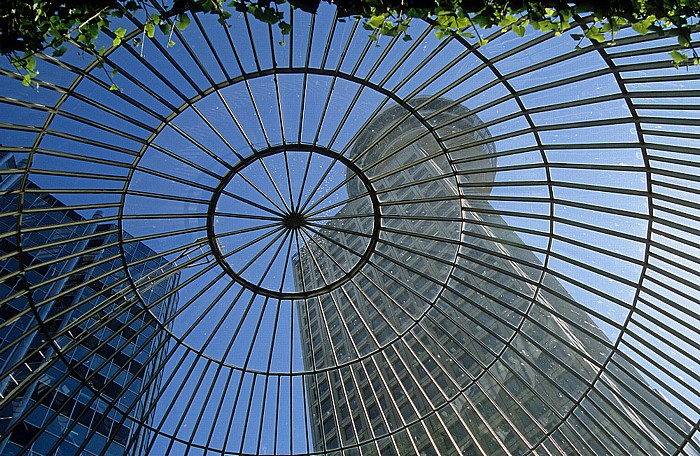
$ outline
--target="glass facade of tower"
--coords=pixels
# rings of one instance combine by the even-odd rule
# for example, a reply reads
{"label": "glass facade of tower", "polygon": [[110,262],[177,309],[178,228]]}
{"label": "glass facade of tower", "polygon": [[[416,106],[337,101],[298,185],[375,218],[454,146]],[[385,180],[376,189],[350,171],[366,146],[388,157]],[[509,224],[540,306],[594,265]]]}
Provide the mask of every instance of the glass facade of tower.
{"label": "glass facade of tower", "polygon": [[[484,454],[499,454],[506,447],[512,454],[527,454],[526,442],[567,414],[580,402],[585,412],[574,416],[580,435],[556,434],[553,444],[568,454],[579,454],[575,447],[585,448],[592,454],[651,454],[673,451],[668,438],[677,439],[690,428],[662,395],[655,392],[625,358],[616,359],[602,379],[603,392],[583,398],[585,388],[595,380],[609,338],[553,275],[541,280],[542,263],[487,201],[494,174],[469,175],[470,166],[494,170],[496,163],[489,133],[477,116],[449,99],[416,99],[421,114],[442,126],[441,135],[468,132],[440,145],[415,118],[405,118],[402,106],[387,107],[362,133],[350,154],[375,184],[382,206],[383,224],[373,260],[359,272],[361,277],[321,298],[312,298],[297,302],[305,366],[314,372],[346,363],[353,357],[365,358],[360,365],[306,378],[314,448],[322,452],[372,440],[374,436],[394,431],[438,408],[428,433],[417,427],[407,429],[410,438],[385,442],[380,454]],[[330,258],[338,270],[348,270],[368,244],[362,230],[368,220],[350,215],[372,212],[355,180],[348,180],[348,203],[300,254],[295,282],[300,290],[328,284],[328,265],[318,258]],[[462,179],[454,180],[453,169],[459,168]],[[459,393],[471,384],[468,395]]]}
{"label": "glass facade of tower", "polygon": [[[148,432],[140,423],[149,421],[153,391],[157,389],[166,337],[159,329],[156,318],[167,318],[176,308],[178,295],[169,293],[178,281],[177,273],[160,282],[153,282],[140,293],[148,308],[133,305],[135,296],[123,272],[115,271],[121,263],[121,253],[117,245],[120,230],[115,223],[101,222],[99,214],[87,220],[30,182],[22,201],[22,254],[17,257],[17,239],[7,235],[2,238],[2,275],[5,279],[0,287],[1,315],[0,344],[1,398],[6,405],[0,410],[0,453],[9,455],[20,454],[42,455],[95,454],[118,455],[138,451]],[[153,253],[143,242],[128,242],[128,234],[120,233],[126,239],[124,253],[129,262],[148,259],[132,270],[132,279],[137,283],[160,269],[171,267],[166,262],[149,258]],[[19,178],[9,173],[2,178],[0,233],[13,233],[17,217]],[[9,154],[2,157],[4,169],[16,169],[13,156]],[[18,275],[20,260],[25,274]]]}

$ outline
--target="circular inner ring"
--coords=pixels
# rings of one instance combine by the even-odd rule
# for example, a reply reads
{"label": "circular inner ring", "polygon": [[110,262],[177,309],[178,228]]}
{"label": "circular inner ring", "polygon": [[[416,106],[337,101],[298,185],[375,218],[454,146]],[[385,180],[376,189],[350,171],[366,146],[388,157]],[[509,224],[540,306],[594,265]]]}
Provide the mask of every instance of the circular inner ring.
{"label": "circular inner ring", "polygon": [[369,180],[358,166],[349,159],[329,149],[307,145],[288,145],[269,148],[253,154],[237,163],[221,181],[210,202],[207,229],[212,251],[221,265],[234,280],[255,293],[280,299],[302,299],[320,295],[338,287],[352,279],[368,260],[377,243],[381,224],[378,198]]}

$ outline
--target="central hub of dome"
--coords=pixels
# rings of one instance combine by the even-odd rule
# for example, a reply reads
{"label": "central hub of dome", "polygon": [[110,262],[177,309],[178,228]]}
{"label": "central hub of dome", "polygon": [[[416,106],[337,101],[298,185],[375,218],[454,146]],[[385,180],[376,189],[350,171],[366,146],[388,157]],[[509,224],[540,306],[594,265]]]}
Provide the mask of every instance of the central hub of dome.
{"label": "central hub of dome", "polygon": [[306,220],[305,216],[301,213],[296,211],[292,211],[284,215],[282,219],[282,223],[285,228],[292,230],[300,228],[306,224]]}
{"label": "central hub of dome", "polygon": [[223,268],[240,284],[257,294],[280,299],[302,299],[320,295],[351,281],[368,260],[379,238],[380,222],[379,202],[372,185],[359,166],[347,157],[322,147],[300,144],[273,147],[257,152],[242,160],[222,179],[210,203],[208,233],[212,251]]}

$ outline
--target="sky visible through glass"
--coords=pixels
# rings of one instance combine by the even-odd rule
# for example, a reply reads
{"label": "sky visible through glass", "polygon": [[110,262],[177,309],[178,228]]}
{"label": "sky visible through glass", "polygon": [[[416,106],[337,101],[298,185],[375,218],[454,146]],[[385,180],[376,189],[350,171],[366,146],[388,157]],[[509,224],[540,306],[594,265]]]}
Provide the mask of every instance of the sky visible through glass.
{"label": "sky visible through glass", "polygon": [[[658,64],[664,55],[635,51],[667,43],[628,40],[622,31],[618,46],[600,52],[589,46],[578,52],[570,38],[543,38],[532,30],[524,40],[494,32],[490,44],[473,53],[474,39],[438,39],[424,23],[411,24],[411,42],[383,37],[375,44],[355,21],[336,23],[330,6],[323,6],[317,17],[294,12],[291,36],[240,15],[229,29],[221,28],[212,17],[198,16],[184,33],[174,33],[175,46],[166,49],[161,36],[138,47],[122,46],[107,55],[105,69],[93,67],[88,57],[72,49],[61,64],[49,58],[39,64],[41,88],[24,90],[14,78],[2,77],[1,150],[30,161],[28,180],[88,220],[98,209],[103,220],[114,220],[129,237],[121,242],[143,242],[168,265],[135,287],[145,294],[158,275],[180,272],[177,309],[160,323],[171,336],[147,427],[153,431],[149,454],[205,454],[205,447],[229,454],[303,454],[314,451],[314,411],[310,411],[312,377],[350,371],[390,352],[420,332],[442,301],[417,287],[421,274],[405,285],[401,271],[415,272],[410,260],[398,260],[414,248],[391,233],[393,221],[414,217],[408,208],[425,203],[419,189],[435,182],[460,188],[453,198],[466,214],[460,222],[447,213],[424,218],[460,228],[459,240],[471,233],[494,233],[499,241],[482,248],[495,264],[520,248],[538,260],[525,266],[532,287],[522,291],[530,301],[555,299],[547,284],[557,280],[576,305],[605,334],[600,353],[585,353],[604,368],[621,352],[692,428],[700,420],[697,335],[698,257],[700,246],[697,179],[698,117],[691,96],[697,89],[697,69],[677,70]],[[423,135],[436,146],[426,154],[450,158],[451,175],[427,175],[423,158],[389,166],[363,161],[359,140],[387,135],[371,120],[397,105],[405,118],[420,118]],[[303,345],[312,332],[309,313],[322,308],[329,341],[337,324],[349,335],[354,321],[373,339],[366,348],[354,340],[345,359],[337,350],[320,365]],[[381,281],[406,288],[420,304],[395,306],[412,324],[395,322],[377,304],[349,309],[331,289],[370,303],[394,299]],[[468,137],[450,125],[424,101],[439,98],[462,105],[480,120]],[[440,405],[415,406],[418,424],[441,406],[449,408],[472,393],[472,383],[464,383]],[[413,169],[423,170],[416,195],[390,179]],[[410,252],[440,266],[444,261],[437,252]],[[118,91],[108,91],[110,69],[118,67]],[[404,437],[409,421],[383,434]],[[387,321],[389,334],[382,340],[375,318]],[[120,24],[136,37],[136,23],[125,17]],[[399,156],[408,144],[396,143],[386,156]],[[343,443],[355,447],[368,441],[356,438]],[[477,152],[462,157],[454,152],[464,148]],[[446,236],[416,230],[408,235]],[[528,326],[522,317],[513,333]],[[623,69],[610,71],[610,60]],[[335,311],[341,323],[331,323]]]}

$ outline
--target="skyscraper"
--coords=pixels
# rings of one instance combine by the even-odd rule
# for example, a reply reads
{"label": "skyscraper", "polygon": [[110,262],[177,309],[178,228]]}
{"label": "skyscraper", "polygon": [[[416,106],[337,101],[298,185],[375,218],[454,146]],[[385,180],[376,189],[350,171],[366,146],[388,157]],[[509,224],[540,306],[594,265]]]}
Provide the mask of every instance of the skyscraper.
{"label": "skyscraper", "polygon": [[[9,455],[124,454],[127,450],[135,455],[149,434],[141,424],[149,422],[148,410],[159,379],[163,353],[169,339],[158,323],[171,315],[177,305],[177,294],[172,292],[179,279],[179,273],[168,273],[162,281],[155,277],[172,266],[141,242],[131,240],[113,220],[104,222],[98,212],[92,219],[86,219],[32,182],[26,182],[22,201],[18,191],[22,174],[12,174],[18,167],[12,154],[4,154],[1,168],[9,172],[2,174],[0,201],[1,260],[0,317],[0,453]],[[126,274],[124,260],[129,266],[130,277],[139,291],[134,290]],[[17,234],[17,220],[21,222],[21,235]],[[22,208],[20,217],[16,216],[19,203]],[[120,236],[124,250],[119,249]]]}
{"label": "skyscraper", "polygon": [[[336,280],[324,271],[349,271],[368,246],[367,213],[381,211],[382,225],[371,257],[354,278],[326,294],[297,301],[305,367],[315,374],[305,377],[314,450],[324,452],[379,440],[378,454],[525,454],[533,445],[542,453],[578,454],[585,447],[593,454],[652,454],[673,450],[675,440],[690,428],[670,403],[653,390],[625,357],[618,354],[601,374],[612,345],[584,302],[577,302],[554,275],[544,273],[543,262],[488,202],[495,184],[496,155],[486,126],[463,106],[443,98],[418,98],[413,106],[420,116],[411,115],[405,106],[393,105],[384,110],[362,131],[348,157],[363,171],[373,187],[370,191],[348,176],[348,203],[306,245],[299,255],[295,279],[298,290],[316,289]],[[375,191],[380,205],[373,208],[365,194]],[[439,137],[432,137],[424,122],[436,128]],[[573,426],[557,426],[565,417]]]}

